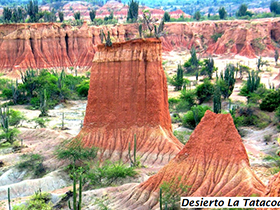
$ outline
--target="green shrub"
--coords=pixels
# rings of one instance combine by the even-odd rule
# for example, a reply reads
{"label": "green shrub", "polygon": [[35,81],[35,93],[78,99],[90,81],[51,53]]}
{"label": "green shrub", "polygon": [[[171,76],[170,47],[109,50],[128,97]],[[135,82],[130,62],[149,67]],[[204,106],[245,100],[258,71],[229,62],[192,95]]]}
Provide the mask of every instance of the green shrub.
{"label": "green shrub", "polygon": [[43,158],[40,154],[36,154],[30,153],[32,154],[22,154],[24,155],[20,156],[21,162],[16,165],[16,168],[21,171],[22,171],[26,170],[32,177],[33,178],[39,178],[45,175],[46,173],[46,169],[43,164]]}
{"label": "green shrub", "polygon": [[192,132],[182,131],[174,131],[173,133],[174,135],[181,143],[186,144]]}
{"label": "green shrub", "polygon": [[1,97],[3,97],[5,99],[11,99],[13,95],[12,89],[8,88],[4,88],[2,91]]}
{"label": "green shrub", "polygon": [[198,106],[192,107],[190,111],[189,111],[184,115],[182,120],[183,126],[188,127],[186,128],[194,129],[198,124],[204,115],[207,110],[211,110],[211,108],[207,106],[203,106],[199,105]]}
{"label": "green shrub", "polygon": [[13,206],[13,210],[48,210],[52,210],[52,203],[50,202],[51,198],[51,194],[49,193],[37,191],[31,198],[29,201],[27,201],[26,205],[24,204],[17,206]]}
{"label": "green shrub", "polygon": [[79,96],[82,97],[86,97],[88,96],[89,86],[90,81],[88,80],[84,80],[81,84],[77,85],[77,91]]}
{"label": "green shrub", "polygon": [[213,85],[210,81],[209,79],[204,79],[204,82],[201,84],[197,86],[195,90],[196,90],[197,99],[199,100],[199,104],[203,104],[201,103],[208,101],[212,98],[214,90],[214,86]]}
{"label": "green shrub", "polygon": [[215,33],[210,37],[215,41],[213,42],[217,42],[217,40],[221,37],[222,37],[223,34],[221,33]]}
{"label": "green shrub", "polygon": [[121,163],[112,163],[108,161],[107,161],[101,166],[97,166],[92,169],[88,172],[86,173],[86,177],[90,180],[90,184],[96,187],[103,187],[111,185],[114,182],[120,179],[128,177],[132,177],[136,175],[137,174],[133,167],[130,167],[125,165]]}
{"label": "green shrub", "polygon": [[20,122],[26,119],[24,115],[24,113],[23,115],[20,111],[11,109],[9,111],[9,122],[10,126],[17,126],[21,123]]}
{"label": "green shrub", "polygon": [[[169,182],[163,181],[163,182],[160,186],[160,192],[161,190],[162,194],[159,199],[163,199],[159,202],[161,203],[169,209],[175,210],[180,209],[179,203],[181,195],[186,195],[188,190],[191,187],[186,185],[180,184],[179,185],[175,182],[175,178],[174,178]],[[185,183],[183,182],[181,182],[181,178],[179,177],[177,182],[181,183]]]}
{"label": "green shrub", "polygon": [[267,155],[269,156],[265,156],[264,159],[265,160],[271,162],[273,167],[271,168],[270,169],[271,173],[274,174],[278,173],[280,170],[280,157],[277,155],[272,155],[274,156]]}
{"label": "green shrub", "polygon": [[37,128],[39,126],[41,128],[46,128],[46,123],[50,121],[48,118],[38,117],[31,120],[34,121],[36,124],[35,128]]}
{"label": "green shrub", "polygon": [[280,90],[276,90],[278,91],[272,91],[266,95],[264,99],[262,101],[260,105],[260,109],[263,110],[270,111],[270,112],[275,110],[275,109],[279,107],[280,103]]}

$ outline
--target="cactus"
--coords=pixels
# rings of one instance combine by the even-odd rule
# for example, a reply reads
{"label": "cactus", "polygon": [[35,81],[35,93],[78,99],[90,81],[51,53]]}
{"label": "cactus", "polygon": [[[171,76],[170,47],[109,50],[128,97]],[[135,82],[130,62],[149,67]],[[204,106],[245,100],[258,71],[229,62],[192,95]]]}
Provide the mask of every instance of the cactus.
{"label": "cactus", "polygon": [[139,31],[139,35],[141,39],[142,37],[142,24],[140,24],[138,29]]}
{"label": "cactus", "polygon": [[64,111],[62,114],[62,126],[61,128],[63,131],[64,127]]}
{"label": "cactus", "polygon": [[9,210],[11,210],[11,205],[10,192],[10,188],[8,188],[8,202]]}
{"label": "cactus", "polygon": [[76,183],[76,172],[74,172],[73,181],[73,209],[76,210],[77,210],[76,200],[77,198]]}
{"label": "cactus", "polygon": [[159,198],[160,206],[160,210],[162,210],[162,188],[160,188],[160,200]]}
{"label": "cactus", "polygon": [[111,37],[110,36],[110,32],[108,31],[107,35],[107,39],[105,35],[104,34],[105,38],[105,46],[107,47],[111,47],[112,45]]}
{"label": "cactus", "polygon": [[6,106],[2,108],[0,108],[1,124],[1,126],[6,136],[6,140],[9,141],[13,140],[11,139],[10,139],[8,134],[9,132],[9,108],[10,107]]}
{"label": "cactus", "polygon": [[41,97],[40,108],[41,113],[40,113],[39,117],[48,116],[47,102],[47,98],[46,89],[44,89],[44,91]]}
{"label": "cactus", "polygon": [[136,151],[137,143],[136,134],[134,134],[134,165],[136,166],[137,163],[136,158]]}
{"label": "cactus", "polygon": [[102,29],[100,31],[100,36],[99,34],[101,41],[102,44],[104,40],[104,33]]}
{"label": "cactus", "polygon": [[133,161],[130,153],[131,151],[131,145],[129,141],[128,148],[128,153],[129,159],[131,163],[132,168],[133,167],[137,167],[138,165],[136,158],[137,143],[136,134],[134,134],[134,147],[133,156],[134,154]]}
{"label": "cactus", "polygon": [[78,210],[81,210],[82,202],[82,176],[80,173],[79,182],[79,199],[78,206]]}
{"label": "cactus", "polygon": [[14,104],[17,104],[17,101],[20,94],[18,90],[18,80],[16,80],[15,86],[13,85],[11,86],[12,92],[12,99]]}
{"label": "cactus", "polygon": [[[76,186],[77,178],[77,173],[78,172],[74,171],[73,180],[73,210],[81,210],[82,204],[82,174],[79,174],[79,188],[78,203],[77,202],[77,190]],[[68,201],[68,205],[69,209],[71,209],[71,205],[70,201]]]}
{"label": "cactus", "polygon": [[71,203],[69,199],[68,202],[68,208],[71,210],[72,208],[71,207]]}

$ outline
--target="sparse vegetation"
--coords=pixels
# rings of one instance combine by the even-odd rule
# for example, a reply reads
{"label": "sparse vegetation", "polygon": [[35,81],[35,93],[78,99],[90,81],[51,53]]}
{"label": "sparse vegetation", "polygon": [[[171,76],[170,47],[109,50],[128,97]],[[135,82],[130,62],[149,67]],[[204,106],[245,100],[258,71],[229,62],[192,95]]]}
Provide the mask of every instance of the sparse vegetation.
{"label": "sparse vegetation", "polygon": [[16,205],[18,206],[13,206],[13,210],[27,210],[25,209],[32,210],[39,210],[37,209],[46,210],[52,210],[51,195],[50,193],[42,192],[40,191],[42,190],[39,190],[35,192],[35,194],[31,197],[32,198],[25,203],[27,204]]}
{"label": "sparse vegetation", "polygon": [[[179,200],[180,202],[180,197],[187,194],[187,192],[190,187],[182,184],[176,184],[176,181],[174,177],[170,182],[168,182],[164,181],[160,186],[160,194],[159,201],[164,207],[165,205],[165,209],[170,209],[175,210],[180,209]],[[178,182],[180,182],[180,179],[182,178],[178,178]],[[162,207],[161,205],[161,209],[163,209]]]}
{"label": "sparse vegetation", "polygon": [[35,154],[31,153],[29,154],[23,154],[20,161],[16,166],[17,169],[21,171],[26,171],[28,175],[29,175],[33,178],[39,178],[45,175],[47,171],[46,167],[43,164],[44,157],[39,154]]}

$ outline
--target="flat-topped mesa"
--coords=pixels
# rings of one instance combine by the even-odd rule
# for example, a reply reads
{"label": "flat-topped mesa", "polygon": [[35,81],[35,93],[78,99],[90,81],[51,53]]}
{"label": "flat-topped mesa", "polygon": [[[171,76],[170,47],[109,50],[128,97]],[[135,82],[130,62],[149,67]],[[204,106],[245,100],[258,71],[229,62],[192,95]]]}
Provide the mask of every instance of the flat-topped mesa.
{"label": "flat-topped mesa", "polygon": [[166,78],[162,66],[162,56],[161,40],[153,38],[151,39],[139,39],[118,43],[114,43],[111,48],[104,45],[98,45],[98,50],[95,55],[91,71],[90,86],[86,111],[83,128],[78,136],[82,138],[84,145],[88,147],[93,146],[100,148],[101,158],[117,160],[121,159],[128,160],[128,144],[131,143],[131,149],[134,144],[133,138],[135,133],[137,138],[137,155],[141,156],[141,163],[166,163],[178,153],[183,146],[173,135],[171,125],[171,121],[168,108],[167,87]]}
{"label": "flat-topped mesa", "polygon": [[[182,196],[206,197],[205,196],[213,197],[230,196],[228,197],[241,196],[248,197],[252,195],[257,195],[262,196],[266,188],[251,170],[247,154],[241,138],[236,129],[230,114],[217,114],[207,111],[205,115],[190,137],[189,140],[181,151],[164,167],[160,171],[138,186],[131,190],[121,193],[111,202],[114,209],[150,209],[158,209],[158,205],[159,189],[163,183],[170,183],[170,191],[175,190]],[[188,190],[180,192],[181,186],[185,186]]]}

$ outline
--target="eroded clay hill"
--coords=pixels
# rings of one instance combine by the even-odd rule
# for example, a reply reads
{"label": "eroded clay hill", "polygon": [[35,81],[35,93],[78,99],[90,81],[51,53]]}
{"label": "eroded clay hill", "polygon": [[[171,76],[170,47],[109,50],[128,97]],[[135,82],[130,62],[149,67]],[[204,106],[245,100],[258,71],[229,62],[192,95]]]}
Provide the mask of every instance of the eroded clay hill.
{"label": "eroded clay hill", "polygon": [[[0,71],[6,70],[14,72],[19,69],[34,68],[72,67],[79,67],[83,69],[89,69],[92,65],[92,61],[97,48],[97,45],[101,43],[99,35],[102,28],[106,35],[108,30],[112,37],[113,42],[126,40],[134,38],[138,36],[138,25],[134,24],[107,26],[89,26],[85,23],[82,27],[74,27],[68,26],[58,23],[37,23],[33,24],[9,24],[0,25],[0,47],[1,51],[0,60]],[[237,54],[253,58],[258,55],[269,56],[274,56],[275,47],[280,43],[280,18],[272,18],[247,21],[243,20],[190,22],[182,23],[166,23],[165,28],[166,34],[161,38],[164,51],[169,51],[177,49],[183,50],[190,49],[194,45],[200,53],[205,55],[210,54],[229,54],[233,55]],[[213,36],[221,36],[215,43]]]}
{"label": "eroded clay hill", "polygon": [[113,204],[116,209],[144,209],[158,209],[158,203],[159,189],[164,182],[170,183],[170,190],[175,189],[180,191],[180,185],[185,186],[189,186],[188,190],[180,194],[186,196],[218,196],[250,196],[254,194],[259,196],[263,195],[265,188],[263,184],[250,169],[248,157],[240,136],[235,127],[230,114],[215,114],[208,110],[205,115],[190,137],[190,139],[181,151],[164,167],[155,175],[132,190],[128,190],[120,195]]}
{"label": "eroded clay hill", "polygon": [[128,147],[129,142],[134,145],[133,138],[135,133],[137,137],[137,155],[141,156],[141,163],[166,163],[179,152],[183,145],[173,136],[170,116],[168,108],[167,87],[166,78],[162,66],[162,52],[161,41],[158,39],[153,38],[144,40],[140,39],[113,44],[112,48],[104,45],[98,45],[98,50],[95,55],[91,71],[90,86],[88,100],[84,122],[84,126],[79,135],[86,147],[94,146],[100,148],[101,158],[105,159],[109,158],[115,160],[123,159],[127,161]]}

